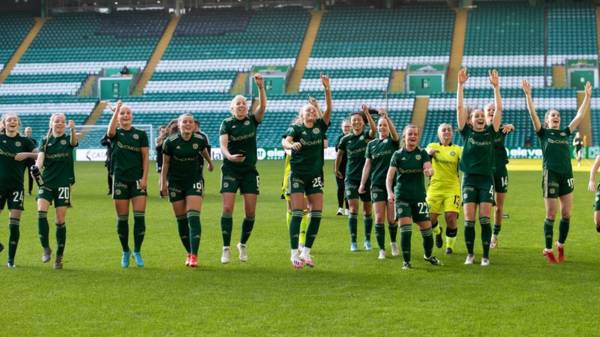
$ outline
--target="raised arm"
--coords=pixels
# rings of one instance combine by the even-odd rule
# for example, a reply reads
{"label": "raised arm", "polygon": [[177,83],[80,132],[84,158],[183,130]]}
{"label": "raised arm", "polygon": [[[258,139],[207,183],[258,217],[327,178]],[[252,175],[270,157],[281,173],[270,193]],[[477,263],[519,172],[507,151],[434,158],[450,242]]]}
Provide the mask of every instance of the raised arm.
{"label": "raised arm", "polygon": [[502,118],[502,98],[500,92],[500,81],[498,73],[496,70],[491,70],[489,73],[489,80],[493,88],[495,101],[495,110],[494,117],[492,121],[493,128],[497,133],[500,129]]}
{"label": "raised arm", "polygon": [[578,110],[576,115],[570,123],[569,126],[570,131],[573,132],[576,130],[583,119],[586,113],[589,108],[591,102],[592,88],[590,82],[587,82],[585,88],[585,95],[582,103]]}
{"label": "raised arm", "polygon": [[265,111],[266,111],[267,101],[266,93],[264,84],[264,80],[261,74],[258,73],[254,75],[254,77],[255,81],[259,90],[259,104],[256,108],[254,112],[255,117],[258,122],[260,122],[263,120]]}
{"label": "raised arm", "polygon": [[535,106],[533,102],[532,96],[531,87],[528,81],[524,80],[522,82],[522,87],[525,94],[527,105],[528,111],[535,131],[538,132],[541,128],[542,126],[536,111]]}
{"label": "raised arm", "polygon": [[326,104],[326,108],[324,112],[323,113],[323,117],[324,122],[328,125],[330,124],[332,108],[332,97],[330,85],[330,78],[326,75],[321,75],[321,80],[323,85],[325,96]]}
{"label": "raised arm", "polygon": [[393,141],[399,141],[400,138],[396,128],[392,120],[389,116],[387,112],[383,108],[379,110],[379,113],[380,117],[384,118],[387,120],[389,128],[390,135]]}
{"label": "raised arm", "polygon": [[362,105],[362,110],[364,115],[367,120],[369,127],[369,138],[375,138],[376,132],[376,124],[371,115],[369,111],[369,107],[366,105]]}
{"label": "raised arm", "polygon": [[113,138],[116,134],[117,123],[118,115],[122,106],[122,102],[119,99],[116,106],[113,111],[113,114],[109,123],[109,125],[107,131],[107,135],[109,138]]}
{"label": "raised arm", "polygon": [[588,187],[589,192],[595,192],[596,188],[596,174],[600,165],[600,156],[597,156],[593,165],[590,171]]}
{"label": "raised arm", "polygon": [[469,79],[465,68],[460,69],[458,74],[457,93],[457,104],[456,108],[457,114],[457,118],[458,130],[462,130],[467,122],[468,116],[464,106],[464,84]]}
{"label": "raised arm", "polygon": [[72,120],[69,121],[70,135],[70,144],[73,148],[74,147],[78,145],[78,139],[75,126],[75,122]]}

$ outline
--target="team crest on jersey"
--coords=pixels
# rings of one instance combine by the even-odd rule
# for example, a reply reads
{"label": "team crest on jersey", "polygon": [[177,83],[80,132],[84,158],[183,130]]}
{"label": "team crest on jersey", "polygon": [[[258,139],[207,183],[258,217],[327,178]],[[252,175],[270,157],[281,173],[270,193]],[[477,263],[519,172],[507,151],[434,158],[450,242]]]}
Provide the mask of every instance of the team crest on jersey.
{"label": "team crest on jersey", "polygon": [[415,157],[416,160],[421,160],[421,155],[417,154]]}
{"label": "team crest on jersey", "polygon": [[246,120],[243,124],[247,126],[248,125],[250,124],[250,121],[248,120]]}
{"label": "team crest on jersey", "polygon": [[16,141],[15,144],[16,147],[21,147],[21,145],[22,145],[20,141]]}
{"label": "team crest on jersey", "polygon": [[314,128],[312,132],[314,133],[312,134],[319,134],[320,133],[320,129],[318,128]]}
{"label": "team crest on jersey", "polygon": [[199,146],[198,144],[194,143],[192,146],[194,150],[197,150]]}
{"label": "team crest on jersey", "polygon": [[565,132],[561,132],[560,135],[560,136],[564,136],[562,137],[566,136],[566,133]]}
{"label": "team crest on jersey", "polygon": [[306,131],[302,131],[302,135],[307,135]]}
{"label": "team crest on jersey", "polygon": [[180,146],[178,145],[177,144],[176,149],[180,149]]}
{"label": "team crest on jersey", "polygon": [[383,141],[384,145],[386,143],[388,143],[388,139],[384,139]]}
{"label": "team crest on jersey", "polygon": [[450,156],[455,156],[456,154],[456,152],[455,151],[451,151],[450,154]]}
{"label": "team crest on jersey", "polygon": [[133,139],[138,140],[139,139],[139,135],[138,134],[134,134],[132,137]]}
{"label": "team crest on jersey", "polygon": [[233,125],[232,128],[236,128],[236,125]]}
{"label": "team crest on jersey", "polygon": [[66,139],[65,141],[64,139],[60,141],[61,146],[62,145],[66,145],[67,144]]}

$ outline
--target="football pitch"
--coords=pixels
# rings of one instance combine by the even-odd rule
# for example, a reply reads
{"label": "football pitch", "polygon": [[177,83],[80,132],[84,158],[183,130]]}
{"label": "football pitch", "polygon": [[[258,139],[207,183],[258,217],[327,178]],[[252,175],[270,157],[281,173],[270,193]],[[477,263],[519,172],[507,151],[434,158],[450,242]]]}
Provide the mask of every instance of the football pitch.
{"label": "football pitch", "polygon": [[[67,214],[67,244],[63,270],[55,270],[40,261],[42,251],[37,236],[37,215],[34,198],[27,195],[15,270],[6,268],[6,251],[0,253],[0,336],[419,336],[598,336],[598,299],[600,295],[600,234],[596,233],[592,218],[594,194],[586,191],[590,161],[575,173],[574,204],[570,232],[566,247],[567,262],[549,266],[542,257],[544,212],[539,161],[516,161],[511,164],[510,183],[505,209],[509,216],[504,221],[498,248],[491,251],[491,266],[463,265],[465,254],[462,217],[459,221],[459,237],[454,256],[445,256],[441,248],[434,250],[445,266],[433,267],[422,260],[422,240],[417,228],[413,227],[413,270],[403,271],[401,256],[378,261],[374,232],[372,251],[350,252],[346,217],[336,216],[335,185],[331,162],[326,162],[325,206],[321,228],[313,249],[315,269],[294,270],[289,260],[289,241],[285,217],[285,203],[279,198],[283,162],[258,163],[262,183],[254,230],[249,242],[249,262],[241,263],[233,246],[231,264],[221,265],[219,170],[206,174],[206,194],[201,215],[202,233],[198,269],[184,267],[185,253],[178,238],[176,223],[167,200],[158,198],[158,176],[154,172],[150,175],[146,238],[142,251],[147,267],[122,269],[113,206],[107,192],[104,166],[99,163],[76,163],[76,184],[72,193],[74,207]],[[243,206],[238,198],[234,218],[233,243],[239,239]],[[6,210],[1,214],[0,241],[6,245],[8,216]],[[476,263],[481,256],[480,229],[477,224]],[[362,247],[363,220],[359,218],[359,247]],[[51,226],[51,245],[55,251],[54,226]],[[54,214],[49,211],[49,222],[53,224]],[[555,240],[558,232],[558,218],[555,224]]]}

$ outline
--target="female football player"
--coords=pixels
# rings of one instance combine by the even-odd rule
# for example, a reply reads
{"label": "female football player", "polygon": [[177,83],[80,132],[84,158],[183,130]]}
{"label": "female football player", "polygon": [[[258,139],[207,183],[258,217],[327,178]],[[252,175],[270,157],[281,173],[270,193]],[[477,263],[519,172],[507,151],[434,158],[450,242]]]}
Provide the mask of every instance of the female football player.
{"label": "female football player", "polygon": [[[540,140],[543,154],[543,175],[542,185],[546,214],[544,225],[545,247],[543,254],[549,263],[559,263],[565,260],[564,246],[569,232],[574,185],[568,137],[575,131],[583,119],[591,101],[592,89],[590,82],[586,83],[584,99],[575,116],[568,126],[561,128],[561,115],[557,110],[551,109],[545,112],[543,125],[537,114],[533,100],[531,86],[527,81],[522,81],[522,87],[526,98],[528,111],[533,124],[534,129]],[[556,243],[558,258],[553,254],[553,228],[558,206],[557,200],[560,200],[560,211],[561,219],[559,223],[559,235]]]}
{"label": "female football player", "polygon": [[[407,270],[412,268],[411,261],[411,246],[412,226],[413,222],[418,225],[423,239],[424,259],[432,265],[441,265],[441,263],[432,253],[434,243],[432,230],[426,198],[426,192],[424,184],[425,176],[429,177],[433,175],[430,158],[426,151],[418,147],[419,137],[419,130],[417,126],[410,124],[403,129],[403,143],[401,148],[393,154],[386,178],[386,188],[389,201],[395,204],[396,217],[400,226],[401,240],[401,247],[403,259],[403,265],[402,269]],[[396,183],[394,188],[394,177]]]}
{"label": "female football player", "polygon": [[[323,204],[323,175],[324,153],[323,149],[326,132],[330,122],[332,102],[329,77],[322,75],[321,80],[324,88],[327,107],[322,118],[317,118],[318,110],[313,104],[306,104],[299,113],[303,123],[291,125],[288,129],[286,138],[283,144],[285,149],[292,151],[291,164],[291,169],[288,186],[293,211],[289,229],[291,249],[291,260],[293,267],[298,269],[304,266],[314,267],[314,262],[310,254],[311,249],[319,229]],[[310,221],[307,230],[305,244],[301,253],[298,253],[298,239],[303,212],[307,205]]]}
{"label": "female football player", "polygon": [[255,165],[257,160],[256,153],[257,149],[256,142],[258,125],[262,122],[266,108],[267,100],[263,77],[257,73],[254,78],[259,90],[259,103],[254,112],[249,114],[246,98],[240,95],[233,98],[230,105],[232,115],[224,120],[221,125],[219,142],[223,158],[221,181],[221,189],[223,204],[221,223],[223,246],[221,262],[225,264],[230,262],[230,246],[233,223],[232,215],[234,209],[236,192],[239,189],[244,201],[245,217],[242,223],[242,233],[237,247],[240,261],[244,262],[248,261],[247,242],[254,228],[257,198],[259,191],[259,175]]}
{"label": "female football player", "polygon": [[385,110],[379,109],[379,117],[377,124],[378,138],[369,142],[365,154],[365,163],[362,172],[361,180],[358,192],[363,195],[367,191],[366,184],[371,181],[370,191],[375,213],[375,229],[376,237],[379,248],[379,254],[378,259],[382,260],[386,258],[385,253],[385,228],[384,224],[387,219],[390,236],[392,255],[395,256],[399,255],[398,245],[396,241],[397,231],[397,225],[394,212],[394,204],[388,200],[386,185],[386,177],[390,161],[394,152],[399,149],[400,141],[399,136],[393,123]]}
{"label": "female football player", "polygon": [[144,239],[146,227],[145,216],[147,193],[147,182],[149,166],[149,144],[146,132],[132,126],[133,116],[131,108],[118,101],[107,129],[107,135],[111,141],[112,147],[113,197],[117,218],[117,230],[122,248],[121,266],[125,268],[129,267],[131,252],[129,245],[129,205],[132,205],[134,216],[134,245],[133,254],[135,262],[138,267],[144,267],[144,261],[141,254],[141,247]]}
{"label": "female football player", "polygon": [[490,221],[490,213],[494,198],[493,170],[494,166],[494,135],[499,131],[502,118],[502,101],[500,93],[500,82],[498,74],[495,70],[490,71],[489,79],[494,91],[495,101],[495,113],[491,124],[486,124],[485,114],[482,109],[475,109],[469,112],[464,106],[463,97],[464,86],[468,78],[466,70],[461,68],[458,75],[457,100],[457,115],[458,129],[464,141],[464,146],[460,163],[460,169],[464,172],[462,185],[463,203],[463,208],[465,220],[465,241],[468,253],[465,261],[467,265],[473,264],[474,257],[475,226],[477,209],[479,209],[479,219],[482,231],[481,236],[483,251],[481,262],[481,266],[489,266],[489,251],[492,232]]}

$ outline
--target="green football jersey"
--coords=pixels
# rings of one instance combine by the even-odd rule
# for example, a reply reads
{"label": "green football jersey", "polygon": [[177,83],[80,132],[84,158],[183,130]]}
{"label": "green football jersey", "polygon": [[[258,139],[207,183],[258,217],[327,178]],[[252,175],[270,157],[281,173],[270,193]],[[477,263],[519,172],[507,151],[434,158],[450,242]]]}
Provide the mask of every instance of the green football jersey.
{"label": "green football jersey", "polygon": [[569,143],[568,139],[571,133],[569,126],[562,130],[542,128],[537,133],[541,144],[543,156],[543,168],[562,174],[572,174],[572,169],[570,157]]}
{"label": "green football jersey", "polygon": [[464,142],[463,152],[460,162],[460,170],[468,174],[489,175],[493,175],[495,162],[494,140],[495,132],[492,125],[486,126],[484,130],[480,132],[474,131],[470,125],[465,125],[463,129],[459,130]]}
{"label": "green football jersey", "polygon": [[360,135],[356,135],[352,132],[342,138],[339,145],[339,150],[344,151],[347,159],[345,170],[345,178],[349,181],[360,181],[365,160],[365,152],[367,148],[367,145],[371,139],[369,136],[370,129],[366,128]]}
{"label": "green football jersey", "polygon": [[43,146],[42,150],[45,152],[44,167],[42,177],[44,184],[49,187],[57,187],[73,185],[75,181],[74,166],[74,158],[73,154],[74,150],[74,146],[71,146],[70,135],[64,134],[58,138],[51,135],[46,144],[46,136],[40,141]]}
{"label": "green football jersey", "polygon": [[371,166],[370,177],[372,185],[385,186],[388,168],[389,168],[391,159],[394,152],[398,150],[399,146],[399,141],[393,141],[391,137],[383,139],[376,139],[369,142],[365,154],[365,158],[371,160]]}
{"label": "green football jersey", "polygon": [[507,152],[505,146],[505,141],[507,134],[500,132],[496,132],[494,135],[494,148],[495,168],[494,175],[502,175],[504,176],[508,174],[506,165],[509,163]]}
{"label": "green football jersey", "polygon": [[405,149],[401,149],[393,153],[390,166],[396,168],[396,174],[395,197],[398,200],[402,200],[410,202],[420,202],[426,200],[425,178],[424,180],[423,166],[425,162],[429,162],[430,158],[428,154],[424,149],[417,148],[411,152]]}
{"label": "green football jersey", "polygon": [[117,128],[115,135],[111,138],[112,150],[111,161],[114,176],[119,180],[127,182],[132,182],[141,179],[143,175],[143,171],[142,148],[148,148],[149,144],[146,132],[133,127],[128,130]]}
{"label": "green football jersey", "polygon": [[0,137],[0,186],[7,189],[12,190],[20,189],[23,187],[24,173],[26,166],[26,161],[16,161],[14,158],[17,153],[24,152],[29,152],[33,151],[35,147],[32,141],[28,138],[18,135],[10,137],[1,132]]}
{"label": "green football jersey", "polygon": [[242,154],[245,156],[245,160],[240,163],[231,162],[225,158],[223,160],[223,166],[225,167],[243,172],[249,170],[254,172],[257,159],[256,153],[257,149],[257,144],[256,140],[257,134],[257,130],[259,123],[254,114],[249,114],[246,118],[239,120],[233,116],[227,118],[222,122],[219,133],[221,135],[227,134],[229,139],[227,147],[229,151],[232,155],[237,154]]}
{"label": "green football jersey", "polygon": [[196,183],[202,179],[202,151],[207,148],[207,141],[205,137],[200,134],[193,134],[191,138],[187,141],[182,138],[181,134],[178,133],[167,138],[163,143],[163,154],[170,156],[170,164],[167,178],[169,182],[185,183],[187,182]]}
{"label": "green football jersey", "polygon": [[298,175],[306,177],[316,177],[322,175],[324,160],[323,147],[325,136],[328,126],[323,119],[317,119],[312,128],[308,128],[301,124],[290,125],[285,136],[292,136],[294,142],[299,142],[303,145],[300,151],[292,151],[291,164],[291,172]]}

